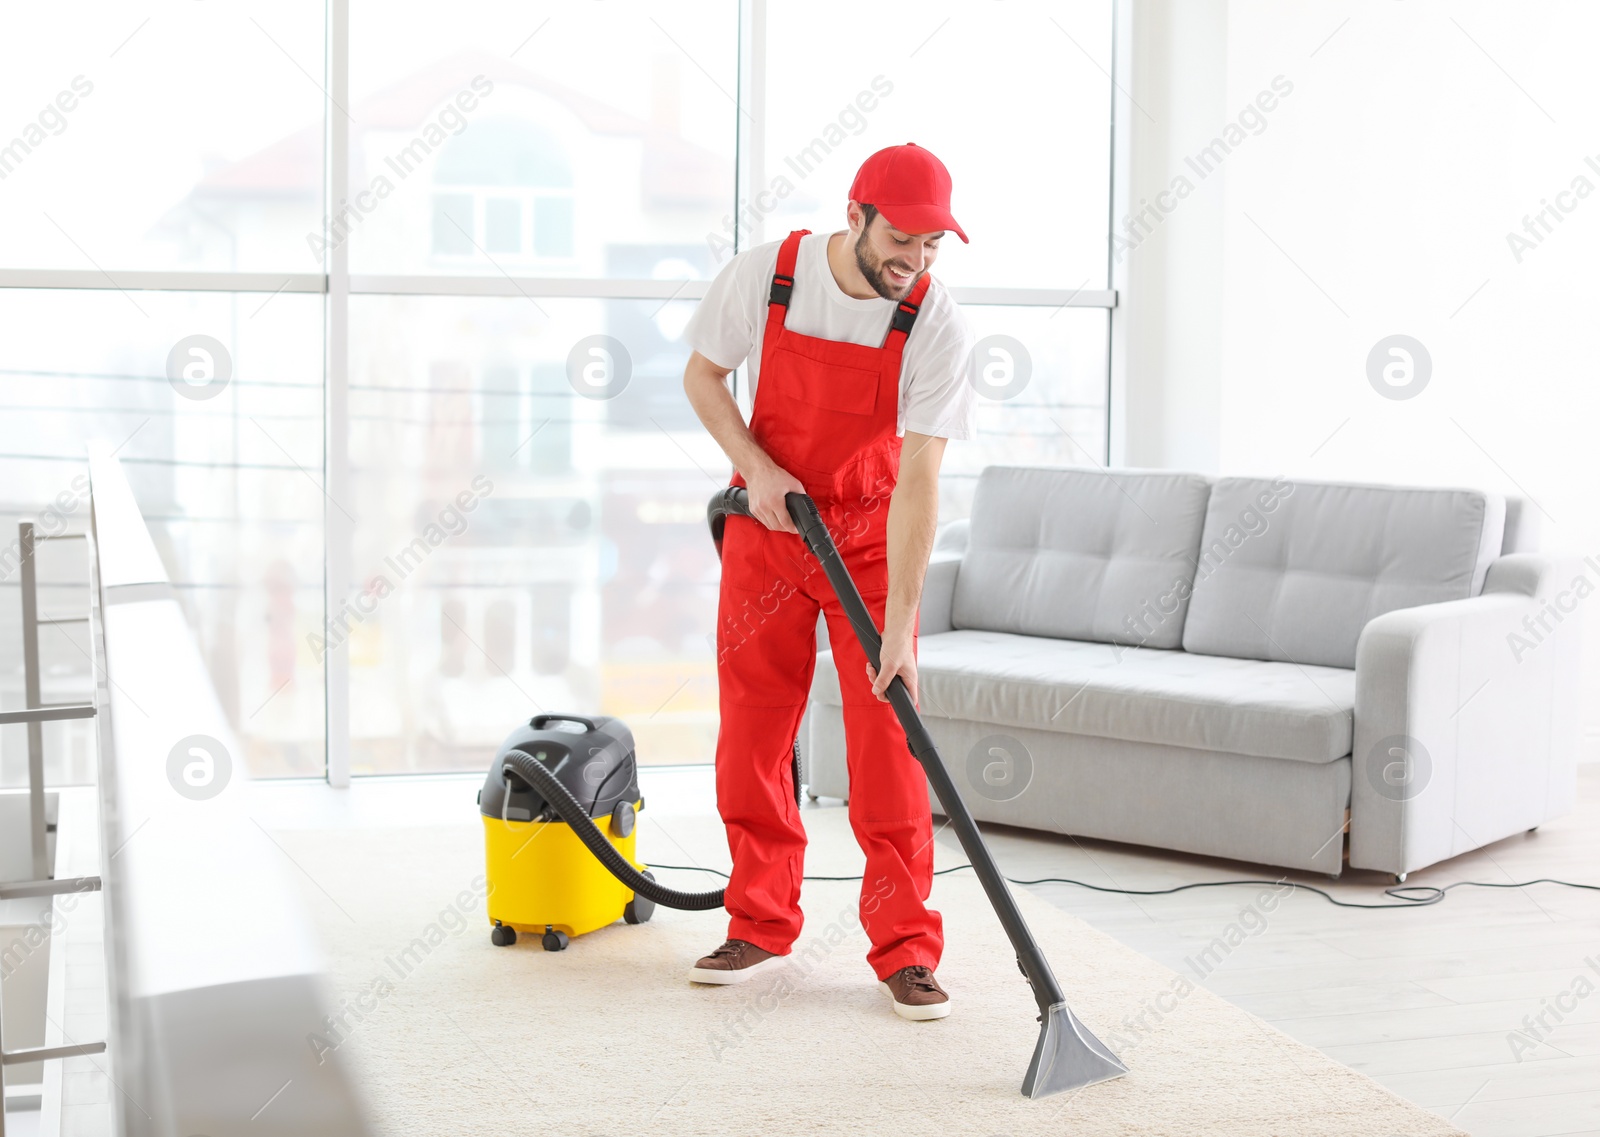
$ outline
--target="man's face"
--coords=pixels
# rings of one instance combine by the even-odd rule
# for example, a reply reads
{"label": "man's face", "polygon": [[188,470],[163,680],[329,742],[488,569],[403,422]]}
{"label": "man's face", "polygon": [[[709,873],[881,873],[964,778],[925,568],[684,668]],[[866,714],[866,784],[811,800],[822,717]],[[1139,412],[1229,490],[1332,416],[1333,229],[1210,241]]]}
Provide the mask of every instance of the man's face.
{"label": "man's face", "polygon": [[864,213],[853,203],[850,208],[851,229],[856,235],[854,250],[858,268],[872,289],[885,299],[898,300],[908,295],[920,275],[929,269],[937,257],[942,231],[923,234],[909,234],[894,228],[881,213],[863,228]]}

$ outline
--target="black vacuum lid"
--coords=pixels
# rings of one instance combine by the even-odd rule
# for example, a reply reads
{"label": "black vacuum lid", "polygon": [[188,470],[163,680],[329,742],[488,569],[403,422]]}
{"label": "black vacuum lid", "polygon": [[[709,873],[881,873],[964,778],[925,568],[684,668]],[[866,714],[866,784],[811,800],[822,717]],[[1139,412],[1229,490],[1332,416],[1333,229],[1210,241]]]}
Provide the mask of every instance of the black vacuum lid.
{"label": "black vacuum lid", "polygon": [[540,714],[515,728],[500,746],[479,796],[480,812],[486,816],[518,821],[556,820],[540,794],[504,769],[504,756],[513,751],[521,751],[548,768],[594,819],[609,816],[619,802],[636,803],[639,799],[634,739],[626,722],[609,716]]}

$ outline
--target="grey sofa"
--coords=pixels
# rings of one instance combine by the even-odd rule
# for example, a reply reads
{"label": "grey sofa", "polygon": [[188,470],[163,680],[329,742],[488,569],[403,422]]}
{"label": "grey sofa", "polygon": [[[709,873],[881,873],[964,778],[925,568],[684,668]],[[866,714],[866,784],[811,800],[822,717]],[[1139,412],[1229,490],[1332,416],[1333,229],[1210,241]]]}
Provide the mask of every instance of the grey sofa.
{"label": "grey sofa", "polygon": [[[1506,499],[1479,491],[1206,476],[1165,471],[991,467],[978,480],[970,520],[942,527],[926,580],[919,634],[920,703],[928,727],[977,819],[1337,875],[1345,864],[1398,876],[1531,828],[1572,808],[1579,734],[1577,618],[1569,618],[1577,561],[1509,551]],[[802,735],[810,794],[849,798],[841,702],[830,651],[819,657]]]}

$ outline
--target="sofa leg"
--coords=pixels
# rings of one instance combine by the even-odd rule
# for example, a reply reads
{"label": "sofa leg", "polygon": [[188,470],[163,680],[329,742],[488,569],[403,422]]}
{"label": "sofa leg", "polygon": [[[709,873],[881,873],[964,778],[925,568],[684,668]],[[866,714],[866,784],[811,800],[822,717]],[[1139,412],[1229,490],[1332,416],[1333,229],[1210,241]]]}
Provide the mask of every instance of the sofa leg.
{"label": "sofa leg", "polygon": [[1402,872],[1393,875],[1393,883],[1396,885],[1403,885],[1407,877],[1407,873]]}

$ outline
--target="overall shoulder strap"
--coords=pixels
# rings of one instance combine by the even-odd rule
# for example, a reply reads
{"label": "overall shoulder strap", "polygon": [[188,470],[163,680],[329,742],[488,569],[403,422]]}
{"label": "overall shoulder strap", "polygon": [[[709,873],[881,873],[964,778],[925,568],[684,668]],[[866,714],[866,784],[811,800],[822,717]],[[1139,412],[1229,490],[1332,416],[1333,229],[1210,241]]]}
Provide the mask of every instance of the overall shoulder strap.
{"label": "overall shoulder strap", "polygon": [[[809,234],[810,230],[795,230],[787,236],[780,247],[769,296],[769,321],[775,314],[781,323],[791,299],[799,244],[802,237]],[[774,307],[779,308],[777,312],[772,311]]]}
{"label": "overall shoulder strap", "polygon": [[917,317],[931,282],[931,276],[925,272],[918,280],[907,297],[898,302],[883,347],[887,350],[900,353]]}
{"label": "overall shoulder strap", "polygon": [[770,288],[767,319],[764,327],[761,351],[761,372],[766,373],[769,359],[781,337],[793,289],[795,268],[800,240],[810,230],[798,230],[790,233],[780,247]]}

